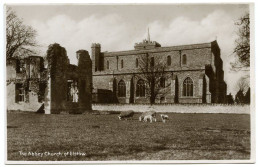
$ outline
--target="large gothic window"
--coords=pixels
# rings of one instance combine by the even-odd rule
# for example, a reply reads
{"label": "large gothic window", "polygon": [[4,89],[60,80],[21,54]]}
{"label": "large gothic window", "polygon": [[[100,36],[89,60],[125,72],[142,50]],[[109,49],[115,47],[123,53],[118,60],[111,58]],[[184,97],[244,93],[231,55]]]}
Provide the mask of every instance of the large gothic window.
{"label": "large gothic window", "polygon": [[187,57],[185,53],[182,57],[182,64],[185,65],[187,64]]}
{"label": "large gothic window", "polygon": [[145,84],[143,80],[141,79],[139,80],[138,81],[136,87],[136,96],[139,97],[145,97]]}
{"label": "large gothic window", "polygon": [[171,66],[171,57],[169,55],[167,58],[167,65],[170,66]]}
{"label": "large gothic window", "polygon": [[137,69],[139,65],[138,58],[136,58],[136,67]]}
{"label": "large gothic window", "polygon": [[124,81],[122,79],[118,84],[118,97],[125,97],[126,95],[126,86]]}
{"label": "large gothic window", "polygon": [[183,85],[183,96],[190,97],[194,96],[193,95],[193,82],[191,78],[189,77],[188,77],[184,80]]}

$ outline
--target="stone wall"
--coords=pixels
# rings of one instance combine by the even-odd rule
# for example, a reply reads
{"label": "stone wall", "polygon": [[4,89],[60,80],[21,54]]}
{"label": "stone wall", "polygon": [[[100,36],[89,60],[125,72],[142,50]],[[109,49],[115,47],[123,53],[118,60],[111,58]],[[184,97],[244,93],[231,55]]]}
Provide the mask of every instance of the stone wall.
{"label": "stone wall", "polygon": [[[30,56],[23,58],[12,58],[7,60],[6,70],[7,74],[6,74],[7,104],[7,110],[19,110],[36,112],[40,108],[43,103],[42,98],[40,91],[40,84],[44,84],[44,67],[43,58],[39,56]],[[17,85],[22,85],[23,89],[23,100],[18,99],[18,94]]]}
{"label": "stone wall", "polygon": [[[58,44],[53,44],[49,46],[47,53],[47,60],[48,68],[47,66],[48,74],[48,86],[45,95],[45,113],[50,114],[57,114],[61,112],[75,113],[82,113],[91,110],[92,94],[92,64],[88,52],[84,50],[77,51],[78,66],[73,65],[69,64],[69,60],[67,56],[65,48],[62,47]],[[72,92],[73,94],[73,99],[68,97]],[[73,92],[71,90],[71,85],[69,83],[73,84]]]}
{"label": "stone wall", "polygon": [[[92,94],[92,63],[88,52],[84,50],[79,50],[77,53],[78,65],[69,64],[69,60],[65,49],[58,44],[53,44],[49,46],[47,53],[46,62],[47,68],[44,68],[44,62],[42,57],[37,56],[33,56],[22,58],[16,58],[8,59],[6,68],[7,70],[7,78],[6,82],[7,86],[7,110],[16,110],[37,112],[40,108],[45,111],[46,114],[59,114],[60,112],[81,113],[91,110]],[[73,93],[71,88],[69,84],[72,80],[75,88]],[[73,101],[69,96],[72,92],[74,95]]]}
{"label": "stone wall", "polygon": [[[175,85],[170,85],[165,91],[169,92],[165,94],[165,101],[160,101],[160,96],[158,96],[157,103],[176,103],[175,99],[177,95],[178,101],[180,103],[203,103],[203,86],[207,87],[205,88],[207,92],[205,92],[208,96],[209,99],[204,103],[210,103],[211,101],[211,93],[209,89],[209,80],[207,76],[205,74],[205,70],[198,70],[194,71],[182,71],[169,73],[174,77],[170,78],[167,82],[173,82],[171,83]],[[113,91],[113,84],[114,84],[118,85],[119,81],[123,80],[126,84],[126,91],[127,92],[126,97],[118,97],[118,102],[123,103],[130,103],[130,92],[133,91],[134,101],[134,103],[149,103],[149,99],[146,95],[146,97],[136,97],[136,93],[135,86],[136,85],[138,80],[138,76],[134,74],[119,74],[109,75],[105,74],[107,75],[94,76],[93,79],[93,84],[95,89],[106,89],[112,91]],[[193,89],[194,89],[193,93],[194,93],[193,97],[184,97],[183,94],[183,81],[188,77],[190,77],[193,81]],[[130,90],[131,87],[127,85],[131,83],[131,78],[135,79],[133,81],[133,86],[132,88],[135,90]],[[207,78],[206,84],[204,85],[200,85],[203,84],[203,77]],[[176,92],[176,85],[178,88],[178,92]],[[115,93],[116,94],[118,94],[117,89]]]}
{"label": "stone wall", "polygon": [[[177,77],[177,82],[173,81],[177,84],[179,90],[174,92],[169,90],[169,92],[165,97],[165,103],[172,103],[176,102],[185,103],[224,103],[226,92],[226,85],[223,79],[223,63],[220,57],[220,50],[216,41],[210,43],[178,46],[166,47],[157,47],[149,49],[143,49],[114,52],[101,52],[101,45],[92,44],[94,46],[98,46],[98,49],[92,49],[92,56],[93,60],[98,60],[104,68],[93,72],[93,85],[95,89],[106,89],[112,91],[111,86],[113,79],[116,79],[116,84],[121,80],[128,84],[134,77],[134,86],[136,84],[138,73],[140,73],[139,67],[136,67],[136,60],[143,56],[153,57],[157,57],[163,62],[167,62],[167,57],[171,56],[171,64],[165,70]],[[188,98],[182,96],[183,82],[188,76],[194,81],[193,84],[194,96]],[[134,98],[134,103],[145,103],[150,102],[148,98],[141,97],[139,98]],[[128,93],[125,98],[118,97],[118,101],[121,103],[130,103],[129,97]],[[187,64],[182,63],[183,55],[187,55]],[[126,92],[132,92],[127,88]],[[158,98],[156,102],[161,102]],[[117,95],[117,91],[113,93]]]}
{"label": "stone wall", "polygon": [[135,112],[143,112],[151,110],[155,110],[156,112],[167,113],[213,113],[234,114],[250,114],[250,105],[226,105],[216,104],[212,105],[204,104],[156,104],[151,106],[150,104],[93,104],[92,106],[93,110],[104,111],[127,111],[132,110]]}

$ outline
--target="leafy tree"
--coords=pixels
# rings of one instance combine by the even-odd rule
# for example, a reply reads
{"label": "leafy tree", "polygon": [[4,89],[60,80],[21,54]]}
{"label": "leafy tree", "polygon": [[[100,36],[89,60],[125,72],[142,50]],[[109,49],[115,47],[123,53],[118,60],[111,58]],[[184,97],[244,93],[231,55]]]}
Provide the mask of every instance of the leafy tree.
{"label": "leafy tree", "polygon": [[34,55],[36,52],[33,48],[37,46],[35,38],[36,36],[36,31],[30,26],[28,26],[24,24],[22,19],[19,18],[13,10],[9,7],[7,8],[6,25],[6,58],[9,59],[9,58],[16,57],[22,55]]}
{"label": "leafy tree", "polygon": [[234,49],[233,53],[237,54],[236,55],[237,60],[231,64],[233,70],[237,70],[248,69],[250,66],[250,18],[249,13],[247,13],[239,19],[235,24],[239,27],[237,34],[238,34],[238,38],[235,40],[235,44],[236,46]]}

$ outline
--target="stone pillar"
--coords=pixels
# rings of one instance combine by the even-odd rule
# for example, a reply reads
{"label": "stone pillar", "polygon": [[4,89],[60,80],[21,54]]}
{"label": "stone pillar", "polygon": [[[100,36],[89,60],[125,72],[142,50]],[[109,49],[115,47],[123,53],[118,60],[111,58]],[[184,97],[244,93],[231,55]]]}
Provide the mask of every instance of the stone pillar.
{"label": "stone pillar", "polygon": [[130,103],[130,81],[126,81],[126,103]]}
{"label": "stone pillar", "polygon": [[201,97],[202,97],[203,91],[203,78],[199,78],[199,84],[198,82],[199,91],[198,96]]}
{"label": "stone pillar", "polygon": [[91,60],[89,54],[86,50],[80,50],[78,51],[77,52],[78,65],[79,79],[79,107],[77,111],[77,113],[83,113],[84,111],[88,111],[92,109],[92,65]]}
{"label": "stone pillar", "polygon": [[205,76],[206,82],[206,103],[211,103],[211,94],[209,90],[209,85],[210,87],[209,83],[210,84],[208,76]]}
{"label": "stone pillar", "polygon": [[171,82],[171,96],[173,96],[174,98],[175,94],[175,79],[172,79]]}
{"label": "stone pillar", "polygon": [[51,114],[51,78],[49,74],[48,76],[47,85],[45,91],[44,102],[44,106],[45,114]]}
{"label": "stone pillar", "polygon": [[47,75],[49,76],[48,80],[47,89],[45,93],[45,100],[44,105],[46,106],[44,111],[48,114],[59,114],[61,111],[66,110],[66,105],[65,107],[66,102],[67,92],[67,83],[66,74],[67,68],[69,61],[66,52],[65,48],[61,47],[59,44],[55,43],[56,44],[49,45],[47,53],[47,57],[46,57],[48,65],[47,70]]}

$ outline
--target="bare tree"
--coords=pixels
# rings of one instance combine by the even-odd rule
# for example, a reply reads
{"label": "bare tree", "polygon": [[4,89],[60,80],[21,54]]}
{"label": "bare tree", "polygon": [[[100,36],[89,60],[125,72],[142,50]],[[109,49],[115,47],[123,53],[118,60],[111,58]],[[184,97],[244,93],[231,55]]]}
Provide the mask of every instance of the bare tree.
{"label": "bare tree", "polygon": [[139,73],[138,77],[144,80],[146,86],[145,91],[146,91],[146,95],[150,98],[150,104],[154,104],[159,97],[164,97],[170,85],[170,82],[167,82],[171,76],[171,74],[166,71],[167,65],[166,61],[164,60],[159,56],[152,56],[147,53],[147,54],[139,56],[139,68],[138,66]]}
{"label": "bare tree", "polygon": [[233,53],[237,54],[236,55],[237,60],[235,62],[231,63],[232,69],[233,70],[243,70],[241,69],[247,70],[250,66],[250,20],[249,13],[247,13],[242,17],[235,23],[239,28],[237,34],[238,34],[238,38],[235,41],[236,46],[234,49]]}
{"label": "bare tree", "polygon": [[33,48],[37,46],[35,38],[36,36],[36,31],[30,26],[25,25],[23,22],[10,7],[7,8],[6,25],[6,56],[7,60],[9,58],[18,56],[23,55],[32,55],[36,53],[34,49]]}

